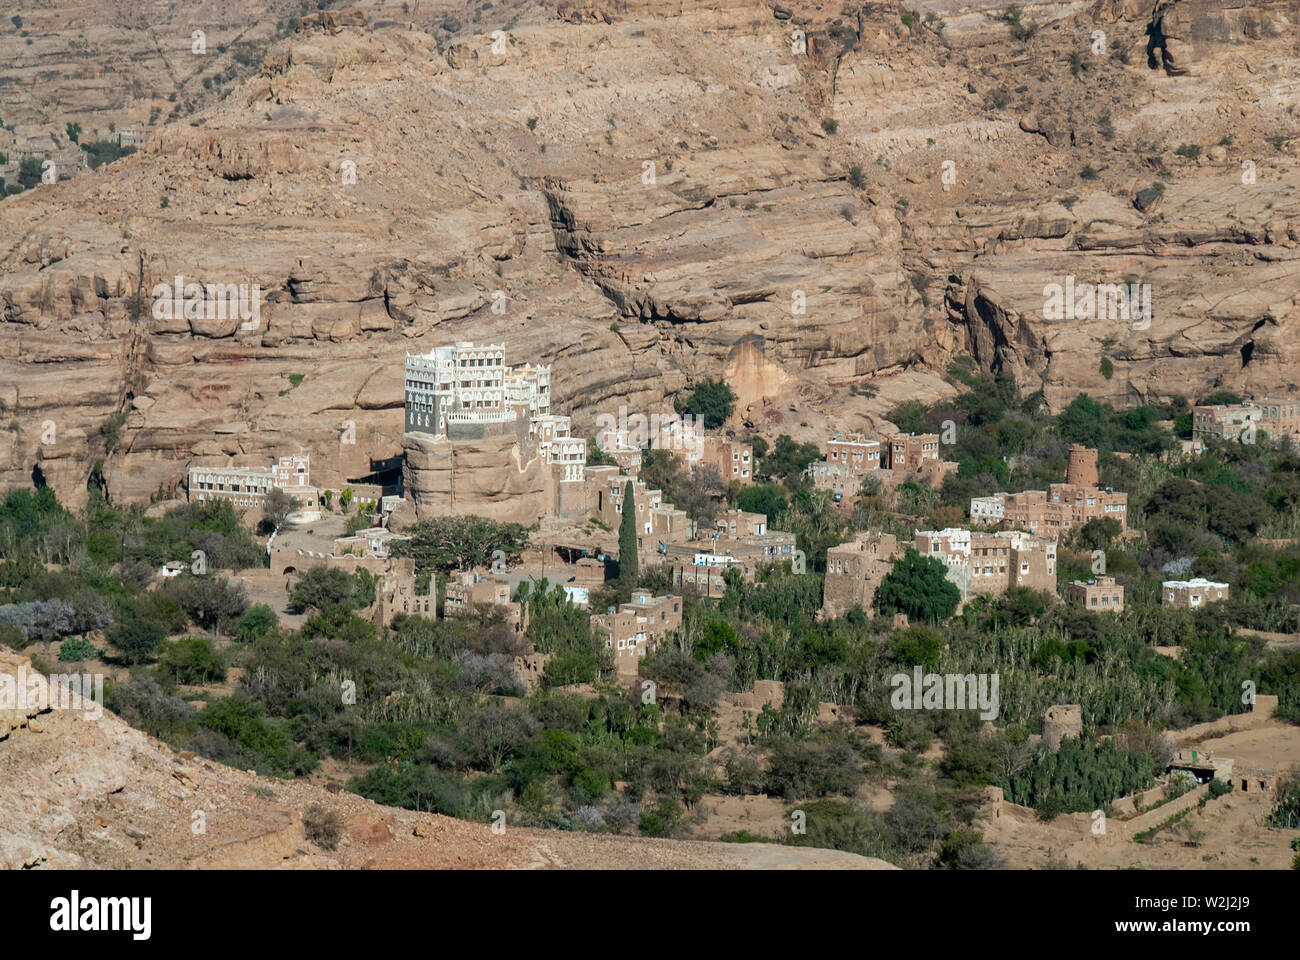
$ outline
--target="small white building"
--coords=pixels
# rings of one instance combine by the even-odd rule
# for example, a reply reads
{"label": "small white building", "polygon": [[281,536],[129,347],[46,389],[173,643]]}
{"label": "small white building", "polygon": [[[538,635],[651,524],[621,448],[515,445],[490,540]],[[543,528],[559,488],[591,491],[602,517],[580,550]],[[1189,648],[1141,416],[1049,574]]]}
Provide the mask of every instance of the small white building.
{"label": "small white building", "polygon": [[1206,604],[1228,599],[1229,584],[1212,581],[1205,578],[1196,578],[1185,581],[1162,581],[1162,605],[1178,608],[1196,609]]}

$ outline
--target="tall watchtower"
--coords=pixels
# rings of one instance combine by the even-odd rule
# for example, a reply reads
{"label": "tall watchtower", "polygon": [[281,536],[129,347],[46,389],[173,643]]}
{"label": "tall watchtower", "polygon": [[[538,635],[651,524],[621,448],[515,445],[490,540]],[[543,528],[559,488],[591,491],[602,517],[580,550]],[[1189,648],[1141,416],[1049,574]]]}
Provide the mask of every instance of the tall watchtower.
{"label": "tall watchtower", "polygon": [[1068,451],[1068,460],[1066,476],[1066,482],[1073,486],[1098,487],[1097,450],[1072,443]]}

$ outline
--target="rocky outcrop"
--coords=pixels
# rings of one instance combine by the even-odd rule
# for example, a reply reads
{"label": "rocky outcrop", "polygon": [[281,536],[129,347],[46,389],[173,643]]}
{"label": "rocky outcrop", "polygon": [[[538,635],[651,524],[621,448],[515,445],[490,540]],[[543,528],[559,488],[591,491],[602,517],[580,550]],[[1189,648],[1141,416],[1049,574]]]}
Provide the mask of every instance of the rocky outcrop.
{"label": "rocky outcrop", "polygon": [[[316,483],[335,488],[402,450],[402,355],[457,339],[506,341],[512,361],[552,362],[554,405],[589,436],[597,412],[666,409],[676,393],[702,377],[733,376],[752,423],[797,403],[842,412],[845,388],[870,382],[882,406],[912,398],[963,349],[1061,404],[1084,387],[1119,402],[1227,387],[1266,392],[1291,381],[1297,150],[1285,87],[1299,60],[1287,2],[1161,4],[1157,15],[1207,69],[1173,77],[1143,56],[1151,14],[1125,2],[1024,4],[1018,29],[993,5],[931,3],[907,25],[898,4],[872,2],[849,14],[836,4],[677,3],[570,3],[558,20],[522,11],[503,42],[481,24],[416,13],[415,30],[332,12],[267,45],[263,63],[185,121],[167,124],[141,153],[67,182],[39,186],[0,205],[0,485],[48,481],[75,507],[93,475],[121,502],[175,494],[190,458],[267,460],[281,452],[309,451]],[[1065,275],[1151,281],[1155,314],[1149,331],[1043,318],[1042,288]],[[156,311],[154,289],[182,282],[258,287],[257,316]],[[1110,53],[1094,56],[1086,45],[1096,22],[1105,22]],[[1102,353],[1114,363],[1111,381],[1097,373]],[[794,29],[811,40],[807,54],[795,52]],[[338,442],[347,422],[357,443]]]}
{"label": "rocky outcrop", "polygon": [[1204,66],[1208,50],[1217,45],[1239,45],[1253,41],[1292,37],[1300,18],[1300,0],[1158,0],[1150,20],[1150,50],[1153,57],[1170,76],[1181,76],[1198,71],[1198,66]]}
{"label": "rocky outcrop", "polygon": [[513,434],[461,440],[436,439],[425,434],[411,433],[401,438],[405,453],[404,486],[408,503],[394,519],[395,526],[400,527],[412,520],[468,512],[467,504],[478,515],[501,521],[530,523],[554,507],[555,495],[549,467],[535,454],[525,462],[528,450],[517,443]]}

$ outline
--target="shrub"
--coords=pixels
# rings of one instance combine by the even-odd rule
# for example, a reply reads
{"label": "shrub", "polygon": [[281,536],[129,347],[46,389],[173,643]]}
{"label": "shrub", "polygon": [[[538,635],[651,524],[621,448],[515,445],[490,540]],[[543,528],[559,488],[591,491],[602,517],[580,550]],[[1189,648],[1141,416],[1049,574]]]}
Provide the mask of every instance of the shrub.
{"label": "shrub", "polygon": [[82,637],[74,637],[66,640],[60,645],[58,659],[62,662],[75,662],[97,658],[100,652],[92,643]]}
{"label": "shrub", "polygon": [[278,628],[279,622],[278,617],[270,607],[264,604],[259,604],[248,609],[240,616],[235,626],[235,636],[240,642],[250,643],[270,635]]}
{"label": "shrub", "polygon": [[797,741],[783,737],[771,742],[768,778],[768,792],[792,800],[815,796],[822,797],[833,794],[851,795],[865,778],[861,764],[850,745],[827,738]]}
{"label": "shrub", "polygon": [[942,842],[937,863],[942,867],[950,869],[988,869],[996,865],[993,852],[983,841],[982,833],[974,830],[956,830],[946,836]]}
{"label": "shrub", "polygon": [[211,681],[225,680],[226,670],[222,656],[213,647],[210,639],[203,636],[191,635],[169,645],[158,658],[160,666],[172,674],[177,683],[188,684],[199,684]]}
{"label": "shrub", "polygon": [[312,804],[302,815],[302,821],[306,838],[324,850],[335,850],[342,835],[342,825],[341,818],[337,811],[326,808],[319,804]]}
{"label": "shrub", "polygon": [[653,809],[642,812],[638,827],[643,835],[653,837],[669,837],[678,829],[684,814],[682,807],[676,800],[666,797],[659,800]]}
{"label": "shrub", "polygon": [[128,664],[138,664],[147,661],[166,637],[165,631],[158,623],[138,619],[133,619],[118,624],[108,633],[108,641]]}

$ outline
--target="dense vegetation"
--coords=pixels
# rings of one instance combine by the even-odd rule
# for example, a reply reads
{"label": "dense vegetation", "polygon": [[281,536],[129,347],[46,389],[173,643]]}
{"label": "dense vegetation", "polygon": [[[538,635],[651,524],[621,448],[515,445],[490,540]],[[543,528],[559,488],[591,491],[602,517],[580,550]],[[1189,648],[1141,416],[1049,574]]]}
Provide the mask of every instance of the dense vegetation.
{"label": "dense vegetation", "polygon": [[[1168,759],[1159,731],[1241,712],[1243,683],[1280,698],[1279,715],[1300,722],[1300,654],[1271,650],[1249,630],[1295,630],[1300,586],[1300,473],[1300,458],[1267,443],[1217,445],[1199,457],[1170,457],[1186,403],[1118,412],[1083,395],[1056,417],[1045,413],[1040,397],[1020,398],[1007,379],[957,369],[967,389],[951,402],[893,412],[902,429],[954,431],[944,455],[961,465],[938,492],[910,483],[889,492],[870,482],[843,504],[812,488],[803,470],[818,451],[787,437],[752,437],[762,483],[732,487],[659,451],[646,451],[642,476],[703,526],[728,505],[766,514],[773,528],[794,532],[810,563],[804,575],[774,564],[749,584],[732,571],[721,599],[686,598],[682,628],[645,659],[634,690],[614,683],[612,655],[559,585],[525,581],[516,593],[529,618],[522,635],[493,607],[450,621],[401,616],[386,630],[366,619],[376,585],[365,571],[309,570],[298,577],[289,600],[305,620],[291,631],[268,606],[251,606],[225,571],[264,564],[264,553],[225,503],[194,504],[157,518],[108,506],[97,494],[79,517],[62,508],[48,488],[9,491],[0,505],[0,641],[20,649],[51,642],[65,663],[102,657],[130,666],[132,678],[107,690],[108,706],[153,735],[220,761],[285,777],[309,773],[327,756],[355,766],[350,788],[377,801],[486,821],[499,809],[510,823],[674,837],[700,823],[705,794],[773,794],[791,806],[787,842],[833,846],[910,865],[968,869],[997,861],[971,825],[986,786],[1001,785],[1008,799],[1050,814],[1096,809],[1151,784]],[[820,620],[826,548],[870,528],[910,537],[918,525],[960,524],[969,496],[1061,481],[1069,442],[1098,445],[1103,482],[1129,492],[1131,539],[1112,521],[1094,521],[1059,545],[1059,580],[1091,576],[1094,549],[1127,590],[1125,612],[1099,615],[1024,589],[972,602],[954,617],[958,599],[939,562],[909,552],[884,580],[874,608]],[[529,543],[527,528],[470,517],[422,521],[394,552],[412,558],[425,581],[467,567],[513,562]],[[998,674],[1000,710],[991,729],[972,711],[898,710],[891,703],[891,678],[917,667],[944,674]],[[1231,583],[1231,600],[1193,612],[1162,607],[1158,583],[1172,576],[1208,575]],[[620,578],[592,596],[597,608],[639,588],[663,593],[670,583],[662,567],[637,568],[631,526],[619,532]],[[1055,753],[1035,744],[1044,710],[1057,703],[1080,703],[1086,729]],[[758,679],[784,682],[784,701],[736,716],[722,696],[751,689]],[[854,708],[859,722],[883,728],[884,747],[850,724],[818,721],[822,702]],[[531,648],[550,655],[538,690],[530,693],[514,663]],[[869,811],[856,797],[889,782],[896,801],[887,813]],[[172,559],[187,569],[159,584],[155,572]],[[233,665],[244,670],[239,683],[219,688]],[[938,740],[942,759],[921,756]],[[1154,648],[1179,647],[1176,660]]]}

